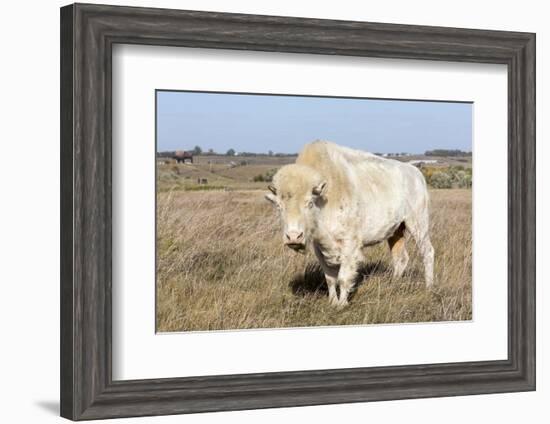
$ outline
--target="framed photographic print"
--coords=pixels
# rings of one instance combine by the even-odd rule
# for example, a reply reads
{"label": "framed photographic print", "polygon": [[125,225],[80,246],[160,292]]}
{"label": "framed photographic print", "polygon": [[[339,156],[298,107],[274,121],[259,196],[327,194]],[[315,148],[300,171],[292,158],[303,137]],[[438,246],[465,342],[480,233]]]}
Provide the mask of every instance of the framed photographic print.
{"label": "framed photographic print", "polygon": [[61,8],[61,415],[78,420],[535,390],[535,34],[527,33],[79,4]]}

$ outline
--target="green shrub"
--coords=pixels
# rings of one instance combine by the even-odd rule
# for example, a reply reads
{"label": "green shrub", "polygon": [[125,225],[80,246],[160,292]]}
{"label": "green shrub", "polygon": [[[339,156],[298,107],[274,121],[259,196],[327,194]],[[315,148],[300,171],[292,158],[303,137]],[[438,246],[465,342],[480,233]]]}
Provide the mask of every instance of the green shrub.
{"label": "green shrub", "polygon": [[277,169],[272,169],[263,174],[257,175],[253,177],[253,181],[256,182],[271,182],[273,178],[273,177],[277,171]]}
{"label": "green shrub", "polygon": [[472,178],[471,174],[469,174],[463,171],[459,171],[456,176],[456,183],[459,188],[471,188],[472,186]]}
{"label": "green shrub", "polygon": [[432,174],[429,180],[429,184],[434,188],[441,189],[445,189],[452,188],[452,184],[453,180],[452,176],[448,173],[439,171]]}

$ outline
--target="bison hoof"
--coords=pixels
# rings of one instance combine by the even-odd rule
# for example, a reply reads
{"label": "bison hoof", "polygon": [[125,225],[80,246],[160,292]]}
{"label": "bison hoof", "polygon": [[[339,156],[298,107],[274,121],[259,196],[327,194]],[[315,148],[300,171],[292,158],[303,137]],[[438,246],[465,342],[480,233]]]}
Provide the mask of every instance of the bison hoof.
{"label": "bison hoof", "polygon": [[339,302],[337,297],[331,297],[333,298],[329,298],[329,304],[332,306],[337,306],[337,305]]}
{"label": "bison hoof", "polygon": [[334,306],[338,309],[342,309],[346,307],[349,303],[347,299],[342,300],[342,299],[338,300],[331,304]]}

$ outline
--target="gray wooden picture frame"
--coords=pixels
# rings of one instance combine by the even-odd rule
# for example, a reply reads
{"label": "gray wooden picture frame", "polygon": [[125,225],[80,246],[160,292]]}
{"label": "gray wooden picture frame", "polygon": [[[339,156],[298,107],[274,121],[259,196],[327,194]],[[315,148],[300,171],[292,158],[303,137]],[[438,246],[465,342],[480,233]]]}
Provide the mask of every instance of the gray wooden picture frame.
{"label": "gray wooden picture frame", "polygon": [[[61,9],[61,372],[61,416],[75,420],[296,406],[535,390],[535,34],[528,33],[479,30],[188,11],[75,4]],[[111,293],[112,181],[111,110],[112,46],[117,43],[232,49],[319,54],[506,64],[508,74],[508,359],[490,361],[215,376],[115,381],[111,378],[111,326],[112,314]]]}

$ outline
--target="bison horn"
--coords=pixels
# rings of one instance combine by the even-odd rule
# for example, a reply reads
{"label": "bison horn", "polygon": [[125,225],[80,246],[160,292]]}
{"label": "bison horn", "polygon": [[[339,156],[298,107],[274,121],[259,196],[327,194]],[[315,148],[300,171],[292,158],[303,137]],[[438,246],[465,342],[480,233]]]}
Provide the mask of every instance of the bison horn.
{"label": "bison horn", "polygon": [[325,189],[327,184],[326,182],[323,182],[318,185],[314,187],[313,186],[312,193],[314,195],[319,196],[323,193]]}

